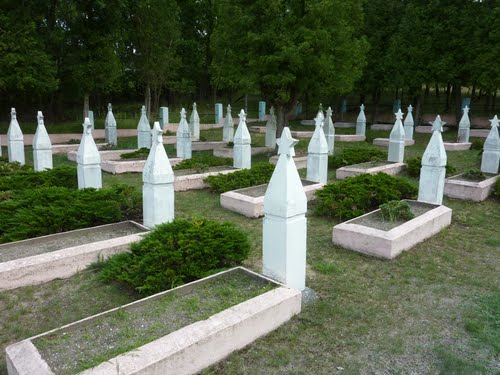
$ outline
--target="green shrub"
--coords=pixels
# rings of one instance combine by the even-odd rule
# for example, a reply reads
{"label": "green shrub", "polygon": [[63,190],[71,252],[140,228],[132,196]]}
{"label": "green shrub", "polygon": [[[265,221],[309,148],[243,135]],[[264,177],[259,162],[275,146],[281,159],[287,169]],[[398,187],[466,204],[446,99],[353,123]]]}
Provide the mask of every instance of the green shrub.
{"label": "green shrub", "polygon": [[61,187],[49,187],[3,192],[0,196],[0,243],[20,240],[77,229],[127,220],[135,220],[142,219],[142,201],[141,194],[134,188],[127,185],[118,185],[110,188],[97,190],[88,188],[80,190]]}
{"label": "green shrub", "polygon": [[471,143],[472,143],[471,148],[471,149],[476,150],[483,150],[484,146],[484,140],[479,138],[474,138]]}
{"label": "green shrub", "polygon": [[117,147],[110,143],[108,143],[100,146],[99,147],[99,151],[113,150]]}
{"label": "green shrub", "polygon": [[[418,178],[420,176],[421,164],[421,157],[417,157],[415,158],[409,159],[406,161],[407,167],[407,172],[409,176],[416,177]],[[447,163],[446,168],[446,176],[450,176],[456,172],[456,168],[451,165]]]}
{"label": "green shrub", "polygon": [[379,149],[369,147],[371,148],[350,148],[344,149],[342,153],[338,155],[333,155],[329,157],[329,168],[333,168],[336,169],[344,166],[356,164],[366,162],[384,160],[386,159],[386,154]]}
{"label": "green shrub", "polygon": [[105,280],[116,280],[129,286],[141,293],[148,294],[156,293],[206,276],[224,268],[236,266],[246,259],[250,250],[250,244],[247,234],[236,227],[232,223],[212,221],[204,219],[182,220],[177,219],[170,223],[162,224],[149,233],[141,241],[131,245],[131,252],[115,255],[100,265],[101,271],[100,276]]}
{"label": "green shrub", "polygon": [[37,172],[30,169],[20,169],[16,172],[9,175],[0,175],[0,191],[31,189],[45,187],[55,187],[57,186],[71,188],[77,188],[77,175],[76,168],[71,166],[61,166],[48,170]]}
{"label": "green shrub", "polygon": [[315,212],[320,215],[332,218],[337,218],[341,220],[347,220],[356,217],[379,207],[380,205],[393,200],[410,199],[415,198],[417,193],[417,189],[407,181],[401,178],[392,176],[382,173],[374,175],[365,174],[348,178],[339,182],[325,185],[324,188],[316,192],[317,199],[315,205]]}
{"label": "green shrub", "polygon": [[143,158],[147,158],[149,154],[150,150],[151,149],[146,148],[142,148],[132,152],[126,153],[121,154],[120,157],[122,159],[130,159]]}
{"label": "green shrub", "polygon": [[499,201],[500,199],[500,179],[499,177],[496,181],[494,189],[493,194]]}
{"label": "green shrub", "polygon": [[230,158],[225,158],[217,157],[207,153],[198,153],[194,154],[192,158],[183,160],[179,163],[172,167],[174,170],[191,169],[200,169],[205,170],[209,167],[215,166],[232,165],[234,161]]}
{"label": "green shrub", "polygon": [[381,214],[383,219],[388,221],[393,222],[404,220],[404,221],[409,220],[414,218],[415,216],[410,207],[408,202],[404,201],[394,200],[395,201],[390,201],[384,204],[380,205]]}
{"label": "green shrub", "polygon": [[250,169],[244,169],[228,174],[220,174],[213,176],[209,176],[203,180],[209,185],[210,189],[216,192],[225,192],[252,186],[268,183],[274,170],[274,165],[268,162],[255,163]]}
{"label": "green shrub", "polygon": [[32,166],[28,165],[22,165],[18,162],[9,163],[8,159],[4,157],[0,157],[0,176],[4,176],[13,174],[18,173],[22,171],[30,171],[32,170]]}
{"label": "green shrub", "polygon": [[481,171],[479,170],[475,170],[471,169],[463,173],[461,177],[467,180],[476,181],[482,181],[486,179],[486,175]]}

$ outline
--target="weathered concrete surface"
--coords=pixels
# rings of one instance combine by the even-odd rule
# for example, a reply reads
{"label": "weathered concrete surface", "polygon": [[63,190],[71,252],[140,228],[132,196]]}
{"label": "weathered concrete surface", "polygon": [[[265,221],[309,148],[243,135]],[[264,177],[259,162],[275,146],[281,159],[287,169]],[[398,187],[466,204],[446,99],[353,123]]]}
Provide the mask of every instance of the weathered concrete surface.
{"label": "weathered concrete surface", "polygon": [[[369,255],[389,259],[393,259],[404,251],[409,249],[428,238],[438,233],[444,228],[451,224],[452,210],[444,206],[435,205],[435,208],[388,231],[381,230],[354,223],[359,219],[359,217],[334,226],[332,234],[332,239],[333,243],[342,247]],[[380,210],[376,210],[362,216],[361,217],[372,215]]]}
{"label": "weathered concrete surface", "polygon": [[[38,255],[31,256],[0,263],[0,290],[12,289],[24,286],[38,284],[50,281],[59,278],[67,278],[82,270],[90,264],[97,261],[101,257],[108,257],[113,254],[127,250],[130,243],[140,240],[142,236],[141,234],[131,234],[131,235],[79,245]],[[88,232],[88,236],[92,236],[92,229],[95,229],[118,224],[116,223],[92,228],[88,228],[45,236],[43,236],[14,243],[10,243],[3,245],[11,247],[17,243],[26,245],[32,242],[34,247],[39,242],[45,239],[50,240]],[[132,222],[135,225],[147,231],[142,225]]]}
{"label": "weathered concrete surface", "polygon": [[174,187],[174,191],[183,191],[201,189],[208,187],[208,185],[203,181],[206,177],[221,174],[229,174],[234,172],[239,169],[229,169],[227,170],[213,172],[197,173],[189,175],[175,176]]}
{"label": "weathered concrete surface", "polygon": [[[79,146],[79,144],[55,144],[57,145],[52,145],[52,154],[67,154],[73,151],[74,151],[74,157],[72,154],[71,159],[69,155],[67,160],[76,161],[76,152]],[[97,143],[96,145],[98,148],[105,145],[105,143]]]}
{"label": "weathered concrete surface", "polygon": [[446,151],[462,151],[469,150],[471,147],[472,143],[468,142],[460,142],[462,143],[456,142],[444,142],[444,147]]}
{"label": "weathered concrete surface", "polygon": [[[239,190],[245,190],[243,189],[240,189],[220,194],[220,199],[221,207],[231,211],[239,213],[247,217],[256,218],[264,216],[264,209],[263,205],[264,199],[264,195],[257,197],[253,197],[240,193]],[[324,185],[319,183],[303,186],[308,201],[315,200],[315,192],[323,187]]]}
{"label": "weathered concrete surface", "polygon": [[[213,151],[213,155],[219,157],[229,158],[233,158],[233,148],[224,147],[222,148],[214,148]],[[251,150],[251,155],[255,155],[259,154],[270,153],[275,151],[275,148],[263,147],[252,147]]]}
{"label": "weathered concrete surface", "polygon": [[249,127],[248,128],[249,132],[256,133],[266,133],[266,127],[264,126],[251,126]]}
{"label": "weathered concrete surface", "polygon": [[[307,167],[307,156],[294,156],[293,159],[297,169],[302,169]],[[279,155],[274,155],[276,156],[272,156],[269,160],[269,162],[275,165],[276,165],[279,157],[277,156]]]}
{"label": "weathered concrete surface", "polygon": [[[121,154],[130,153],[138,150],[134,149],[124,149],[122,150],[109,150],[99,151],[100,159],[101,157],[101,163],[102,161],[111,160],[121,160],[120,158]],[[71,151],[66,154],[68,155],[67,156],[68,160],[77,162],[76,161],[77,155],[77,151]]]}
{"label": "weathered concrete surface", "polygon": [[488,197],[492,192],[496,181],[500,176],[500,175],[491,177],[479,182],[475,182],[457,179],[461,175],[459,175],[445,179],[444,195],[451,198],[480,202],[488,198]]}
{"label": "weathered concrete surface", "polygon": [[[106,160],[101,163],[101,169],[106,172],[113,174],[132,173],[142,173],[147,160],[128,160],[124,159],[122,160]],[[178,158],[169,158],[171,166],[173,166],[182,161],[184,159]]]}
{"label": "weathered concrete surface", "polygon": [[350,122],[334,122],[334,127],[337,128],[354,128],[356,127],[356,123]]}
{"label": "weathered concrete surface", "polygon": [[366,136],[365,135],[345,134],[335,134],[335,141],[342,142],[363,142],[366,140]]}
{"label": "weathered concrete surface", "polygon": [[389,175],[396,175],[403,171],[406,167],[406,163],[390,163],[381,166],[369,167],[358,167],[355,165],[342,167],[336,170],[336,178],[340,180],[344,179],[348,177],[363,174],[376,174],[380,172],[385,173]]}
{"label": "weathered concrete surface", "polygon": [[[198,141],[194,142],[194,140],[191,144],[191,147],[192,151],[203,151],[219,149],[224,148],[227,146],[227,142],[221,141]],[[174,144],[174,148],[176,148],[176,144]]]}
{"label": "weathered concrete surface", "polygon": [[[416,133],[420,133],[429,134],[433,132],[432,127],[433,126],[427,125],[419,125],[414,128]],[[445,132],[449,130],[449,127],[445,126],[443,126],[443,132]]]}
{"label": "weathered concrete surface", "polygon": [[374,124],[369,128],[372,130],[379,130],[388,131],[392,129],[393,128],[393,124]]}
{"label": "weathered concrete surface", "polygon": [[[388,147],[389,145],[389,139],[387,138],[375,138],[373,141],[373,145],[385,147]],[[405,146],[410,146],[415,144],[415,140],[405,139]]]}

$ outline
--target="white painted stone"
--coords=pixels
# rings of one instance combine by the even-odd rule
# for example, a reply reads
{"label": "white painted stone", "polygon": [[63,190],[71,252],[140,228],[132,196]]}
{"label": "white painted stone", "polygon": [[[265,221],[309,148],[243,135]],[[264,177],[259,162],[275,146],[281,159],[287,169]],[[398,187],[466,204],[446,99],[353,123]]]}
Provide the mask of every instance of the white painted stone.
{"label": "white painted stone", "polygon": [[234,125],[232,116],[231,111],[231,107],[229,104],[227,107],[227,111],[223,127],[223,141],[226,142],[233,142],[234,134]]}
{"label": "white painted stone", "polygon": [[406,168],[406,164],[402,163],[385,162],[384,165],[370,166],[371,163],[367,162],[343,167],[336,169],[336,179],[342,180],[348,177],[355,176],[363,174],[371,174],[384,173],[390,175],[396,175],[402,172]]}
{"label": "white painted stone", "polygon": [[186,119],[186,112],[183,107],[180,113],[181,115],[181,120],[177,129],[176,134],[176,150],[178,158],[187,159],[192,159],[192,143],[191,134],[188,123]]}
{"label": "white painted stone", "polygon": [[483,151],[481,166],[481,171],[487,173],[491,173],[495,174],[499,173],[500,155],[500,146],[499,129],[498,131],[499,124],[499,120],[496,114],[493,119],[490,120],[491,124],[491,129],[485,141]]}
{"label": "white painted stone", "polygon": [[169,123],[169,108],[167,107],[160,107],[159,120],[161,129],[165,131],[166,129],[166,127]]}
{"label": "white painted stone", "polygon": [[88,188],[94,188],[98,189],[102,188],[102,176],[100,163],[101,161],[99,152],[92,136],[91,124],[89,118],[85,118],[84,125],[83,123],[84,131],[77,153],[77,164],[78,186],[79,189]]}
{"label": "white painted stone", "polygon": [[325,136],[328,144],[328,154],[333,156],[334,152],[335,132],[335,128],[332,119],[332,114],[333,112],[330,106],[327,108],[324,129]]}
{"label": "white painted stone", "polygon": [[266,118],[266,102],[264,101],[259,101],[259,121],[264,121]]}
{"label": "white painted stone", "polygon": [[197,141],[200,139],[200,118],[197,109],[197,104],[193,103],[193,108],[189,121],[189,127],[192,139],[192,140]]}
{"label": "white painted stone", "polygon": [[279,147],[278,151],[279,159],[268,186],[264,199],[263,242],[263,274],[301,291],[305,289],[306,263],[307,220],[305,216],[307,209],[307,199],[297,170],[293,161],[294,147],[298,141],[292,138],[288,127],[285,127],[280,138],[277,142]]}
{"label": "white painted stone", "polygon": [[408,112],[406,117],[404,120],[404,125],[405,139],[408,140],[413,140],[414,126],[414,121],[412,113],[413,109],[412,105],[410,104],[407,108]]}
{"label": "white painted stone", "polygon": [[105,120],[105,139],[106,143],[111,144],[114,146],[117,146],[117,124],[116,120],[112,111],[112,107],[111,103],[108,103],[108,111]]}
{"label": "white painted stone", "polygon": [[271,106],[268,120],[266,124],[265,146],[274,148],[276,145],[276,137],[277,125],[277,121],[274,109],[275,108]]}
{"label": "white painted stone", "polygon": [[326,184],[328,176],[328,144],[323,129],[324,120],[318,117],[315,119],[316,123],[315,130],[308,146],[307,171],[307,180]]}
{"label": "white painted stone", "polygon": [[150,228],[163,223],[170,222],[174,219],[174,174],[168,157],[163,144],[162,130],[160,127],[159,122],[155,122],[152,133],[153,139],[153,143],[143,171],[143,221],[145,227]]}
{"label": "white painted stone", "polygon": [[43,115],[41,111],[38,111],[37,118],[37,129],[33,141],[33,153],[34,171],[42,171],[46,169],[53,169],[52,150],[52,144],[46,129],[44,123]]}
{"label": "white painted stone", "polygon": [[422,158],[422,166],[420,174],[419,184],[418,201],[441,205],[443,197],[446,171],[447,157],[442,138],[443,124],[439,115],[438,115],[433,123],[433,133]]}
{"label": "white painted stone", "polygon": [[25,163],[24,144],[24,137],[18,122],[15,108],[11,108],[11,119],[7,134],[8,148],[8,156],[9,162],[18,162],[22,165],[26,164]]}
{"label": "white painted stone", "polygon": [[319,106],[319,108],[316,116],[314,120],[314,125],[316,125],[316,119],[318,118],[322,121],[326,120],[325,119],[325,115],[324,115],[322,103],[320,103]]}
{"label": "white painted stone", "polygon": [[223,110],[222,103],[215,103],[215,124],[219,124],[223,117]]}
{"label": "white painted stone", "polygon": [[356,121],[356,135],[360,135],[365,136],[366,130],[366,117],[364,111],[365,107],[364,104],[361,104],[360,109],[360,111]]}
{"label": "white painted stone", "polygon": [[463,114],[461,119],[459,123],[458,134],[457,142],[460,143],[469,143],[470,127],[471,125],[468,113],[469,113],[469,107],[466,105],[463,109]]}
{"label": "white painted stone", "polygon": [[88,117],[90,121],[91,125],[91,127],[92,133],[95,129],[94,114],[92,110],[89,110],[88,113]]}
{"label": "white painted stone", "polygon": [[490,177],[478,182],[461,179],[462,174],[445,179],[444,195],[452,198],[480,202],[488,198],[488,197],[493,191],[497,179],[500,178],[500,175]]}
{"label": "white painted stone", "polygon": [[251,137],[246,124],[246,116],[245,112],[242,108],[239,114],[240,121],[234,137],[233,158],[233,166],[236,168],[251,168]]}
{"label": "white painted stone", "polygon": [[137,129],[138,133],[138,149],[145,148],[151,148],[151,142],[152,144],[151,135],[151,129],[146,113],[146,107],[143,105],[141,109],[141,116],[138,125]]}
{"label": "white painted stone", "polygon": [[405,131],[402,122],[403,114],[400,108],[396,114],[396,121],[392,130],[390,134],[389,142],[388,155],[388,161],[399,163],[402,163],[404,159],[405,139]]}

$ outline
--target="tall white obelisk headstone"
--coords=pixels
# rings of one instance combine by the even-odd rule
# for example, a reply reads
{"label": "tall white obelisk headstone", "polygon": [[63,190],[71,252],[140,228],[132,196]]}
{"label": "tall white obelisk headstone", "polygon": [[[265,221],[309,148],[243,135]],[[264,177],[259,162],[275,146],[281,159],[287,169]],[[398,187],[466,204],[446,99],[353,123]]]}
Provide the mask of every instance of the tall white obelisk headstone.
{"label": "tall white obelisk headstone", "polygon": [[231,112],[231,107],[229,104],[227,107],[227,111],[223,126],[223,141],[226,142],[233,142],[234,134],[234,125]]}
{"label": "tall white obelisk headstone", "polygon": [[146,107],[143,105],[141,109],[141,116],[137,127],[138,133],[138,149],[145,148],[151,148],[151,130],[149,122],[146,113]]}
{"label": "tall white obelisk headstone", "polygon": [[192,143],[191,134],[188,123],[186,119],[187,113],[183,107],[180,113],[181,116],[181,120],[177,129],[176,134],[176,149],[178,158],[187,159],[192,159]]}
{"label": "tall white obelisk headstone", "polygon": [[46,169],[53,169],[52,148],[52,144],[44,124],[44,118],[42,112],[38,110],[37,119],[37,129],[33,141],[33,153],[34,171],[42,171]]}
{"label": "tall white obelisk headstone", "polygon": [[114,146],[117,146],[117,123],[112,110],[112,106],[111,103],[108,103],[108,111],[105,120],[105,139],[106,143],[111,144]]}
{"label": "tall white obelisk headstone", "polygon": [[236,168],[251,168],[251,138],[246,123],[246,116],[245,112],[242,108],[239,114],[240,121],[234,137],[233,160],[233,166]]}
{"label": "tall white obelisk headstone", "polygon": [[364,111],[365,107],[364,104],[361,104],[360,109],[360,111],[356,121],[356,135],[362,135],[364,136],[366,132],[366,117]]}
{"label": "tall white obelisk headstone", "polygon": [[11,119],[7,134],[8,148],[8,156],[9,162],[18,162],[22,165],[26,164],[25,163],[24,144],[23,134],[20,127],[18,122],[15,108],[11,108]]}
{"label": "tall white obelisk headstone", "polygon": [[396,120],[390,135],[388,153],[388,161],[393,162],[402,163],[404,159],[405,143],[405,133],[404,128],[402,122],[403,114],[400,108],[396,114]]}
{"label": "tall white obelisk headstone", "polygon": [[274,109],[272,105],[269,112],[269,116],[266,124],[266,128],[265,145],[267,147],[274,148],[276,145],[276,137],[277,125],[277,121]]}
{"label": "tall white obelisk headstone", "polygon": [[308,146],[307,169],[307,180],[327,184],[328,164],[328,144],[323,129],[324,120],[319,117],[315,118],[315,130]]}
{"label": "tall white obelisk headstone", "polygon": [[193,108],[189,121],[189,125],[191,136],[193,141],[199,141],[200,137],[200,118],[197,109],[197,104],[193,103]]}
{"label": "tall white obelisk headstone", "polygon": [[410,104],[407,108],[408,112],[406,117],[404,120],[404,125],[405,139],[409,140],[413,140],[414,126],[414,121],[412,113],[413,109],[412,105]]}
{"label": "tall white obelisk headstone", "polygon": [[78,187],[79,189],[88,188],[95,188],[97,189],[102,188],[102,176],[100,163],[101,161],[100,155],[92,135],[92,125],[89,118],[86,117],[83,124],[84,132],[77,153],[77,165]]}
{"label": "tall white obelisk headstone", "polygon": [[335,130],[334,125],[332,119],[332,111],[331,107],[328,107],[326,114],[324,128],[325,135],[328,145],[328,154],[333,156],[334,152],[334,146]]}
{"label": "tall white obelisk headstone", "polygon": [[500,152],[500,146],[499,129],[498,131],[499,124],[499,120],[496,114],[493,119],[490,120],[491,124],[491,129],[485,141],[483,150],[481,166],[481,171],[487,173],[499,174]]}

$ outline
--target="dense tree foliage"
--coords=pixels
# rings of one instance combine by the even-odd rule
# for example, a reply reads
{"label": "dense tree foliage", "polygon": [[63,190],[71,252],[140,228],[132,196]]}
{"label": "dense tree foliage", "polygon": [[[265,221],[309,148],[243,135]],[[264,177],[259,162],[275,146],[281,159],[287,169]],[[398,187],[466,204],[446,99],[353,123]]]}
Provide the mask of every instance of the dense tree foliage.
{"label": "dense tree foliage", "polygon": [[318,102],[322,97],[333,103],[338,96],[357,93],[362,101],[371,98],[373,121],[377,118],[377,103],[384,92],[413,103],[417,117],[429,88],[446,97],[446,108],[459,115],[462,91],[468,87],[473,100],[481,94],[491,99],[488,105],[492,109],[500,80],[500,6],[497,0],[159,0],[0,0],[0,101],[2,105],[31,108],[39,104],[50,114],[62,117],[64,105],[74,108],[84,103],[84,111],[88,110],[88,100],[103,107],[111,99],[136,101],[142,97],[149,110],[157,111],[161,94],[169,102],[180,100],[217,100],[223,95],[230,101],[238,94],[255,93],[276,107],[280,128],[297,102]]}

